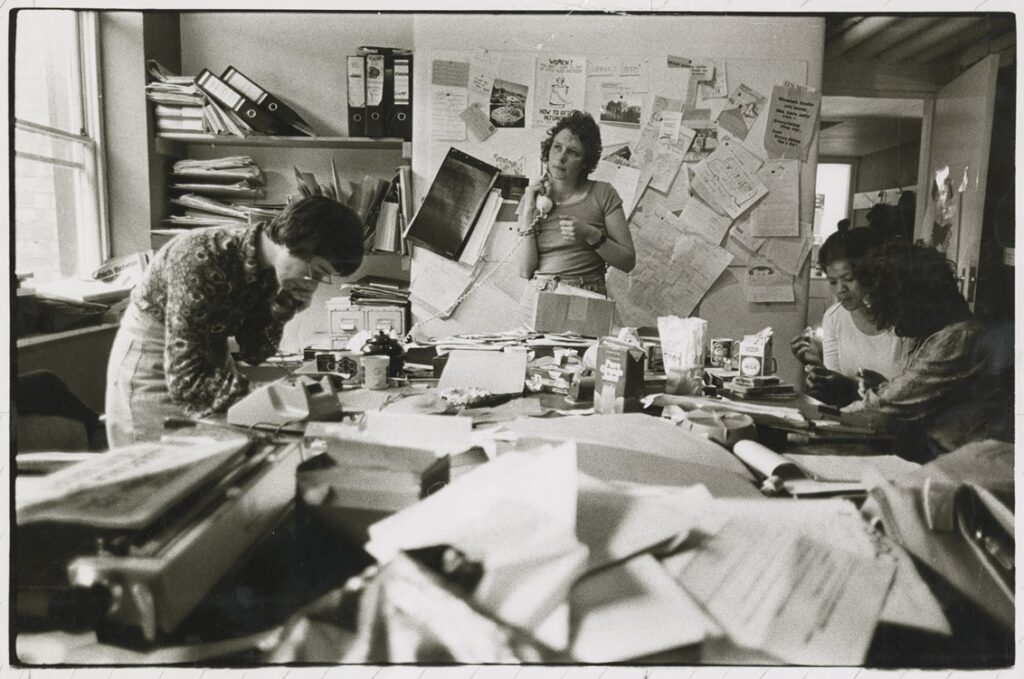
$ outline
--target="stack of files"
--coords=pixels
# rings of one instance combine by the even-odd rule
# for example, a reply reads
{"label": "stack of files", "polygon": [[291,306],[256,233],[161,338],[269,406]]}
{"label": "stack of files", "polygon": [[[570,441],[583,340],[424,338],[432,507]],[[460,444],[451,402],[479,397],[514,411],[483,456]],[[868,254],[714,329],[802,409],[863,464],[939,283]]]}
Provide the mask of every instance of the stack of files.
{"label": "stack of files", "polygon": [[171,188],[192,193],[220,196],[231,196],[239,198],[258,198],[263,196],[264,177],[259,167],[248,156],[237,156],[209,161],[185,160],[175,163],[171,176],[178,182],[173,184]]}
{"label": "stack of files", "polygon": [[188,133],[199,134],[211,131],[207,124],[204,109],[206,98],[196,85],[192,77],[171,74],[155,60],[151,60],[147,62],[148,71],[154,80],[145,87],[147,98],[154,103],[154,117],[158,134],[175,133]]}
{"label": "stack of files", "polygon": [[171,203],[185,207],[185,215],[170,215],[164,222],[179,227],[218,226],[228,224],[247,225],[254,222],[272,219],[283,207],[277,206],[247,205],[223,202],[209,197],[192,194],[185,194],[178,198],[171,199]]}
{"label": "stack of files", "polygon": [[355,282],[349,290],[350,303],[359,306],[404,306],[408,303],[410,292],[408,288],[408,283],[376,276],[366,276]]}
{"label": "stack of files", "polygon": [[263,182],[263,176],[261,168],[248,156],[233,156],[218,159],[204,160],[184,159],[174,163],[171,174],[175,179],[219,183],[231,183],[241,181]]}

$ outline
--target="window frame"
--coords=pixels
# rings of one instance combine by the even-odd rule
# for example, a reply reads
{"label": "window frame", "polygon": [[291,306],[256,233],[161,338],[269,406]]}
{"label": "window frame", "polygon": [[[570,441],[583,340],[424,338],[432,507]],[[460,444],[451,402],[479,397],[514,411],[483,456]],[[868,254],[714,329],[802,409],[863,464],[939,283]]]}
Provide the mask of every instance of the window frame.
{"label": "window frame", "polygon": [[[100,266],[110,255],[110,240],[104,143],[104,132],[101,102],[102,88],[98,13],[94,11],[69,10],[73,12],[75,44],[71,78],[78,82],[77,96],[72,103],[73,125],[79,127],[79,134],[35,122],[14,117],[13,129],[41,135],[80,146],[83,150],[81,162],[17,150],[16,142],[12,139],[14,150],[11,167],[12,176],[16,176],[15,161],[21,159],[77,170],[74,190],[78,211],[76,224],[77,260],[77,272],[83,274]],[[18,196],[15,190],[12,201],[17,204]]]}

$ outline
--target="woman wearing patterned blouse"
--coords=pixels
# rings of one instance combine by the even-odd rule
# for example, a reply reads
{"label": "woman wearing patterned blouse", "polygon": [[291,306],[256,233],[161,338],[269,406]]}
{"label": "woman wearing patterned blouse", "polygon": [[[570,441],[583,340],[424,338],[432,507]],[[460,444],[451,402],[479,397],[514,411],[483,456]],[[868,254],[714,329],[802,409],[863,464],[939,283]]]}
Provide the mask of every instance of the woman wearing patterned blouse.
{"label": "woman wearing patterned blouse", "polygon": [[159,437],[164,417],[183,414],[201,415],[222,411],[249,392],[249,384],[237,369],[228,348],[228,338],[234,336],[244,362],[257,365],[277,350],[285,323],[309,305],[319,282],[329,282],[331,275],[350,275],[362,262],[362,225],[352,209],[321,195],[295,201],[269,223],[250,226],[213,227],[178,235],[158,252],[132,296],[111,351],[107,377],[106,426],[111,447]]}
{"label": "woman wearing patterned blouse", "polygon": [[952,267],[943,254],[928,246],[897,241],[888,244],[871,264],[874,318],[880,328],[891,328],[898,337],[920,339],[904,370],[873,389],[861,388],[863,399],[843,409],[848,413],[863,412],[893,418],[897,435],[896,453],[922,463],[972,441],[990,438],[1013,441],[1013,358],[1012,335],[984,325],[975,318],[960,293]]}

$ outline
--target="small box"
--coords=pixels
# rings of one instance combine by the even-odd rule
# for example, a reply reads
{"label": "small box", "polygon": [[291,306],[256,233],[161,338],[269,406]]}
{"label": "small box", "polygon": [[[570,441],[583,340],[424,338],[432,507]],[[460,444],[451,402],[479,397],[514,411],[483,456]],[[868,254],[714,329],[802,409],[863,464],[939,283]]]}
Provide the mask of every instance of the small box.
{"label": "small box", "polygon": [[612,330],[614,319],[615,303],[607,298],[549,292],[539,292],[534,317],[534,329],[539,332],[572,332],[582,336],[601,337],[609,335]]}
{"label": "small box", "polygon": [[597,370],[595,388],[595,412],[604,414],[613,413],[636,412],[641,410],[640,401],[644,394],[646,352],[638,346],[621,342],[612,338],[606,338],[599,343],[597,357]]}
{"label": "small box", "polygon": [[752,376],[769,375],[774,373],[774,367],[772,355],[772,336],[747,335],[740,341],[739,350],[739,371],[742,376]]}
{"label": "small box", "polygon": [[407,308],[402,306],[365,306],[353,305],[348,297],[335,297],[327,301],[328,323],[328,333],[331,339],[332,349],[344,349],[350,339],[356,334],[362,331],[367,331],[374,335],[381,331],[401,337],[406,333]]}

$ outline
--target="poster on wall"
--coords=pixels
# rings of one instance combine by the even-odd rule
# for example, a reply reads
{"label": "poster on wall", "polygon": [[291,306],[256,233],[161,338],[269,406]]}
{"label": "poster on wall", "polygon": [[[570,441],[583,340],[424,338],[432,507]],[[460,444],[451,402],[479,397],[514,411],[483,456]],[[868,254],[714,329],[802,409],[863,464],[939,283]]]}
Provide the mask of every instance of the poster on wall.
{"label": "poster on wall", "polygon": [[490,97],[490,120],[498,128],[525,128],[525,116],[527,96],[529,89],[527,85],[516,83],[501,79],[495,77]]}
{"label": "poster on wall", "polygon": [[542,57],[537,61],[534,124],[547,127],[566,116],[573,110],[584,110],[587,72],[587,59],[580,57]]}
{"label": "poster on wall", "polygon": [[820,103],[821,95],[808,89],[794,86],[774,86],[765,133],[764,146],[770,158],[785,158],[806,160],[816,126]]}
{"label": "poster on wall", "polygon": [[639,128],[641,123],[644,93],[629,85],[616,82],[603,82],[601,86],[600,122],[604,124],[610,124],[628,127]]}
{"label": "poster on wall", "polygon": [[469,64],[465,62],[442,60],[434,60],[432,64],[431,79],[430,104],[431,138],[443,140],[464,140],[466,136],[466,123],[461,115],[467,106],[468,96]]}
{"label": "poster on wall", "polygon": [[729,108],[724,109],[718,116],[717,121],[721,127],[740,139],[745,139],[749,131],[760,114],[766,102],[766,98],[742,82],[729,96]]}

